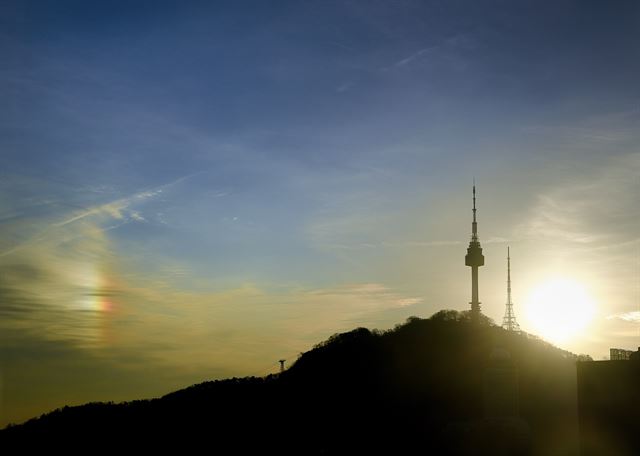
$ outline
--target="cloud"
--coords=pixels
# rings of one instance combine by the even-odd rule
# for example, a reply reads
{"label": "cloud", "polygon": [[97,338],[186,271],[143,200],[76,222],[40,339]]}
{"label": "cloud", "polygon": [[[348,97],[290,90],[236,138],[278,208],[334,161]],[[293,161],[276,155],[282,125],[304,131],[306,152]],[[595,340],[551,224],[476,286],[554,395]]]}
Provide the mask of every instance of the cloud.
{"label": "cloud", "polygon": [[62,221],[54,224],[55,227],[61,227],[84,219],[88,217],[99,216],[121,220],[125,218],[125,210],[135,204],[141,203],[162,193],[162,189],[158,189],[153,191],[144,191],[125,198],[119,199],[115,201],[100,205],[81,211]]}
{"label": "cloud", "polygon": [[435,247],[444,246],[459,245],[463,242],[459,240],[433,240],[431,241],[409,241],[387,242],[382,243],[384,246],[395,247]]}
{"label": "cloud", "polygon": [[485,240],[482,240],[482,243],[487,244],[496,244],[507,243],[510,241],[509,240],[503,237],[493,236]]}
{"label": "cloud", "polygon": [[600,147],[614,145],[623,141],[632,140],[635,134],[630,131],[619,128],[607,128],[603,126],[587,127],[548,125],[533,125],[523,128],[527,131],[538,134],[558,137],[566,144],[576,143],[582,146]]}
{"label": "cloud", "polygon": [[310,295],[320,295],[324,296],[337,295],[384,295],[390,292],[389,288],[382,284],[378,283],[361,283],[357,284],[346,284],[339,287],[314,289],[304,292]]}
{"label": "cloud", "polygon": [[403,298],[396,301],[397,305],[401,307],[406,307],[421,303],[424,300],[421,298]]}
{"label": "cloud", "polygon": [[3,327],[19,327],[29,333],[38,333],[41,338],[52,340],[71,340],[83,345],[99,344],[102,340],[101,314],[106,311],[110,301],[118,292],[117,287],[107,282],[114,259],[103,230],[93,224],[74,224],[59,230],[58,236],[42,239],[38,242],[23,244],[21,249],[0,257],[0,295],[4,297],[0,304]]}
{"label": "cloud", "polygon": [[[326,244],[327,247],[339,250],[361,250],[366,249],[389,248],[438,247],[457,245],[464,243],[459,240],[434,240],[432,241],[392,241],[370,242],[347,244],[331,243],[333,244]],[[485,243],[491,243],[508,242],[502,238],[492,238]]]}
{"label": "cloud", "polygon": [[[171,371],[185,383],[203,380],[212,375],[245,375],[252,372],[267,359],[291,358],[337,331],[350,329],[354,324],[371,325],[372,316],[389,309],[402,309],[421,302],[421,298],[406,295],[381,283],[358,282],[324,288],[291,286],[273,288],[248,284],[224,290],[211,290],[184,272],[185,266],[166,260],[158,267],[159,273],[133,269],[125,253],[117,255],[100,217],[86,215],[81,222],[69,222],[52,229],[37,242],[25,243],[22,248],[0,258],[0,338],[4,346],[28,346],[27,340],[38,346],[62,344],[67,350],[54,360],[25,374],[25,387],[11,383],[11,388],[23,388],[27,396],[29,386],[41,388],[38,378],[50,378],[51,374],[42,369],[58,369],[75,359],[85,364],[84,368],[102,370],[105,364],[100,360],[118,353],[121,358],[111,360],[114,373],[126,370],[129,377],[135,376],[126,359],[142,359],[151,371]],[[74,397],[84,400],[107,400],[113,397],[97,397],[95,389]],[[21,230],[20,224],[2,226],[3,233],[12,236]],[[182,274],[183,287],[175,287],[167,277]],[[2,362],[7,369],[19,369],[18,361],[5,358]],[[58,401],[67,402],[70,392],[54,391]],[[165,392],[178,385],[165,378],[157,383],[166,385]],[[79,375],[96,386],[95,378]],[[107,210],[106,218],[119,220]],[[139,389],[137,395],[148,394]],[[42,402],[58,406],[62,403]]]}
{"label": "cloud", "polygon": [[145,221],[138,211],[130,209],[133,206],[144,202],[162,194],[166,189],[179,183],[200,173],[189,174],[171,182],[157,187],[153,189],[142,191],[126,197],[107,203],[88,208],[72,215],[68,218],[60,222],[55,223],[54,226],[59,227],[94,216],[104,216],[118,220],[122,220],[127,216],[136,221]]}
{"label": "cloud", "polygon": [[476,46],[476,42],[468,34],[459,34],[443,39],[437,44],[423,48],[398,61],[395,62],[392,66],[397,68],[406,66],[417,60],[422,58],[427,55],[437,53],[454,61],[454,55],[459,52],[465,50],[473,50]]}
{"label": "cloud", "polygon": [[[91,229],[112,230],[132,221],[137,222],[146,222],[146,218],[135,207],[157,197],[171,187],[202,172],[184,176],[169,183],[105,203],[92,206],[63,216],[60,221],[52,221],[42,218],[37,219],[32,225],[43,227],[25,240],[20,225],[10,225],[4,224],[2,233],[5,240],[20,239],[20,241],[11,246],[0,251],[0,257],[6,256],[31,245],[43,242],[67,242],[73,234],[77,235],[83,230],[77,230],[72,226],[78,222],[86,222],[91,225]],[[115,224],[107,224],[114,221],[118,222]]]}
{"label": "cloud", "polygon": [[528,219],[516,229],[516,237],[538,240],[569,242],[579,247],[598,248],[605,246],[613,246],[631,242],[637,238],[637,222],[640,218],[640,209],[636,203],[640,182],[637,177],[640,173],[640,153],[635,152],[612,158],[605,163],[591,169],[582,179],[553,187],[540,193]]}
{"label": "cloud", "polygon": [[296,299],[303,301],[311,300],[315,302],[318,297],[324,301],[324,306],[328,306],[336,314],[340,316],[339,320],[358,321],[366,321],[368,317],[381,311],[411,306],[422,302],[423,298],[406,296],[399,292],[381,283],[357,283],[353,284],[346,284],[338,287],[318,289],[303,291]]}
{"label": "cloud", "polygon": [[401,60],[394,63],[394,66],[399,67],[406,65],[428,53],[432,52],[440,47],[439,45],[435,45],[421,49],[418,51]]}
{"label": "cloud", "polygon": [[132,210],[130,213],[130,218],[138,222],[146,222],[146,220],[138,211]]}
{"label": "cloud", "polygon": [[350,81],[349,82],[345,82],[341,84],[336,88],[336,92],[338,93],[342,93],[346,92],[351,89],[355,86],[355,83]]}
{"label": "cloud", "polygon": [[630,312],[620,313],[618,314],[610,315],[606,317],[609,320],[620,320],[630,322],[635,322],[640,323],[640,311],[632,311]]}

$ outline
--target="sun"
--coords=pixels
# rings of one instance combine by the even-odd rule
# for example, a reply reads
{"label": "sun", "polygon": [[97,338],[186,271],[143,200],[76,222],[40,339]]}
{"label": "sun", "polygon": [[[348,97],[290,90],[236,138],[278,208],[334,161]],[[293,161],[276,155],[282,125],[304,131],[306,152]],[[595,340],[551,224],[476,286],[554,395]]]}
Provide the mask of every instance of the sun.
{"label": "sun", "polygon": [[554,279],[545,282],[532,290],[525,304],[525,311],[527,319],[533,327],[534,333],[551,342],[558,343],[563,343],[575,337],[584,331],[595,316],[595,302],[581,283],[570,279]]}

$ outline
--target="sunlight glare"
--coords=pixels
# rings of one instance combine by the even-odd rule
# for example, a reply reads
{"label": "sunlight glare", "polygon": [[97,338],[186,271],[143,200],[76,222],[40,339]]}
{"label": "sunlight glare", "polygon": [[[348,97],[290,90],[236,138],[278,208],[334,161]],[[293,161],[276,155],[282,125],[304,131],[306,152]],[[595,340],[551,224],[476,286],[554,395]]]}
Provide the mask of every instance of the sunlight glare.
{"label": "sunlight glare", "polygon": [[534,333],[551,342],[562,343],[578,335],[585,330],[595,315],[595,303],[582,284],[573,280],[563,279],[555,279],[544,282],[531,292],[525,306],[526,317],[533,327]]}

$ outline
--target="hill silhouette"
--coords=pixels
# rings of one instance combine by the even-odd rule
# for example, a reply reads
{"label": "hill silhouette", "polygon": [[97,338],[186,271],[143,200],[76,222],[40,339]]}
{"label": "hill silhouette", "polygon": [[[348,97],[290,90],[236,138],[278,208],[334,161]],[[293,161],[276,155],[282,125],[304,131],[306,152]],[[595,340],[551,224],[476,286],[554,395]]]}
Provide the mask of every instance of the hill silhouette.
{"label": "hill silhouette", "polygon": [[[412,317],[388,332],[361,328],[333,336],[302,355],[289,369],[280,374],[258,377],[236,378],[200,383],[157,399],[118,403],[92,403],[81,406],[63,408],[0,431],[0,444],[20,444],[23,448],[45,444],[49,449],[82,450],[86,446],[125,448],[132,442],[148,449],[160,449],[175,445],[185,448],[204,448],[215,454],[252,454],[277,452],[283,454],[407,454],[418,451],[422,454],[577,454],[576,381],[576,355],[557,348],[530,335],[507,332],[486,319],[478,323],[471,322],[468,313],[444,310],[427,319]],[[511,357],[506,362],[516,368],[519,394],[519,419],[510,424],[485,418],[483,385],[485,372],[492,361],[492,353],[506,353]]]}

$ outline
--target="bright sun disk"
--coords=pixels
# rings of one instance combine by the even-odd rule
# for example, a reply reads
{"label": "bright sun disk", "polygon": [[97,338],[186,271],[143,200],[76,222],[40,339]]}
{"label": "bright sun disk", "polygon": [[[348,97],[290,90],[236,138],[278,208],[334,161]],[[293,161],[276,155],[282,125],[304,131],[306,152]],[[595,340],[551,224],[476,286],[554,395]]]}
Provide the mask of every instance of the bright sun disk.
{"label": "bright sun disk", "polygon": [[567,341],[584,331],[595,315],[595,303],[582,284],[573,280],[563,279],[554,279],[543,283],[531,292],[525,306],[526,317],[533,327],[534,333],[551,342],[559,343]]}

